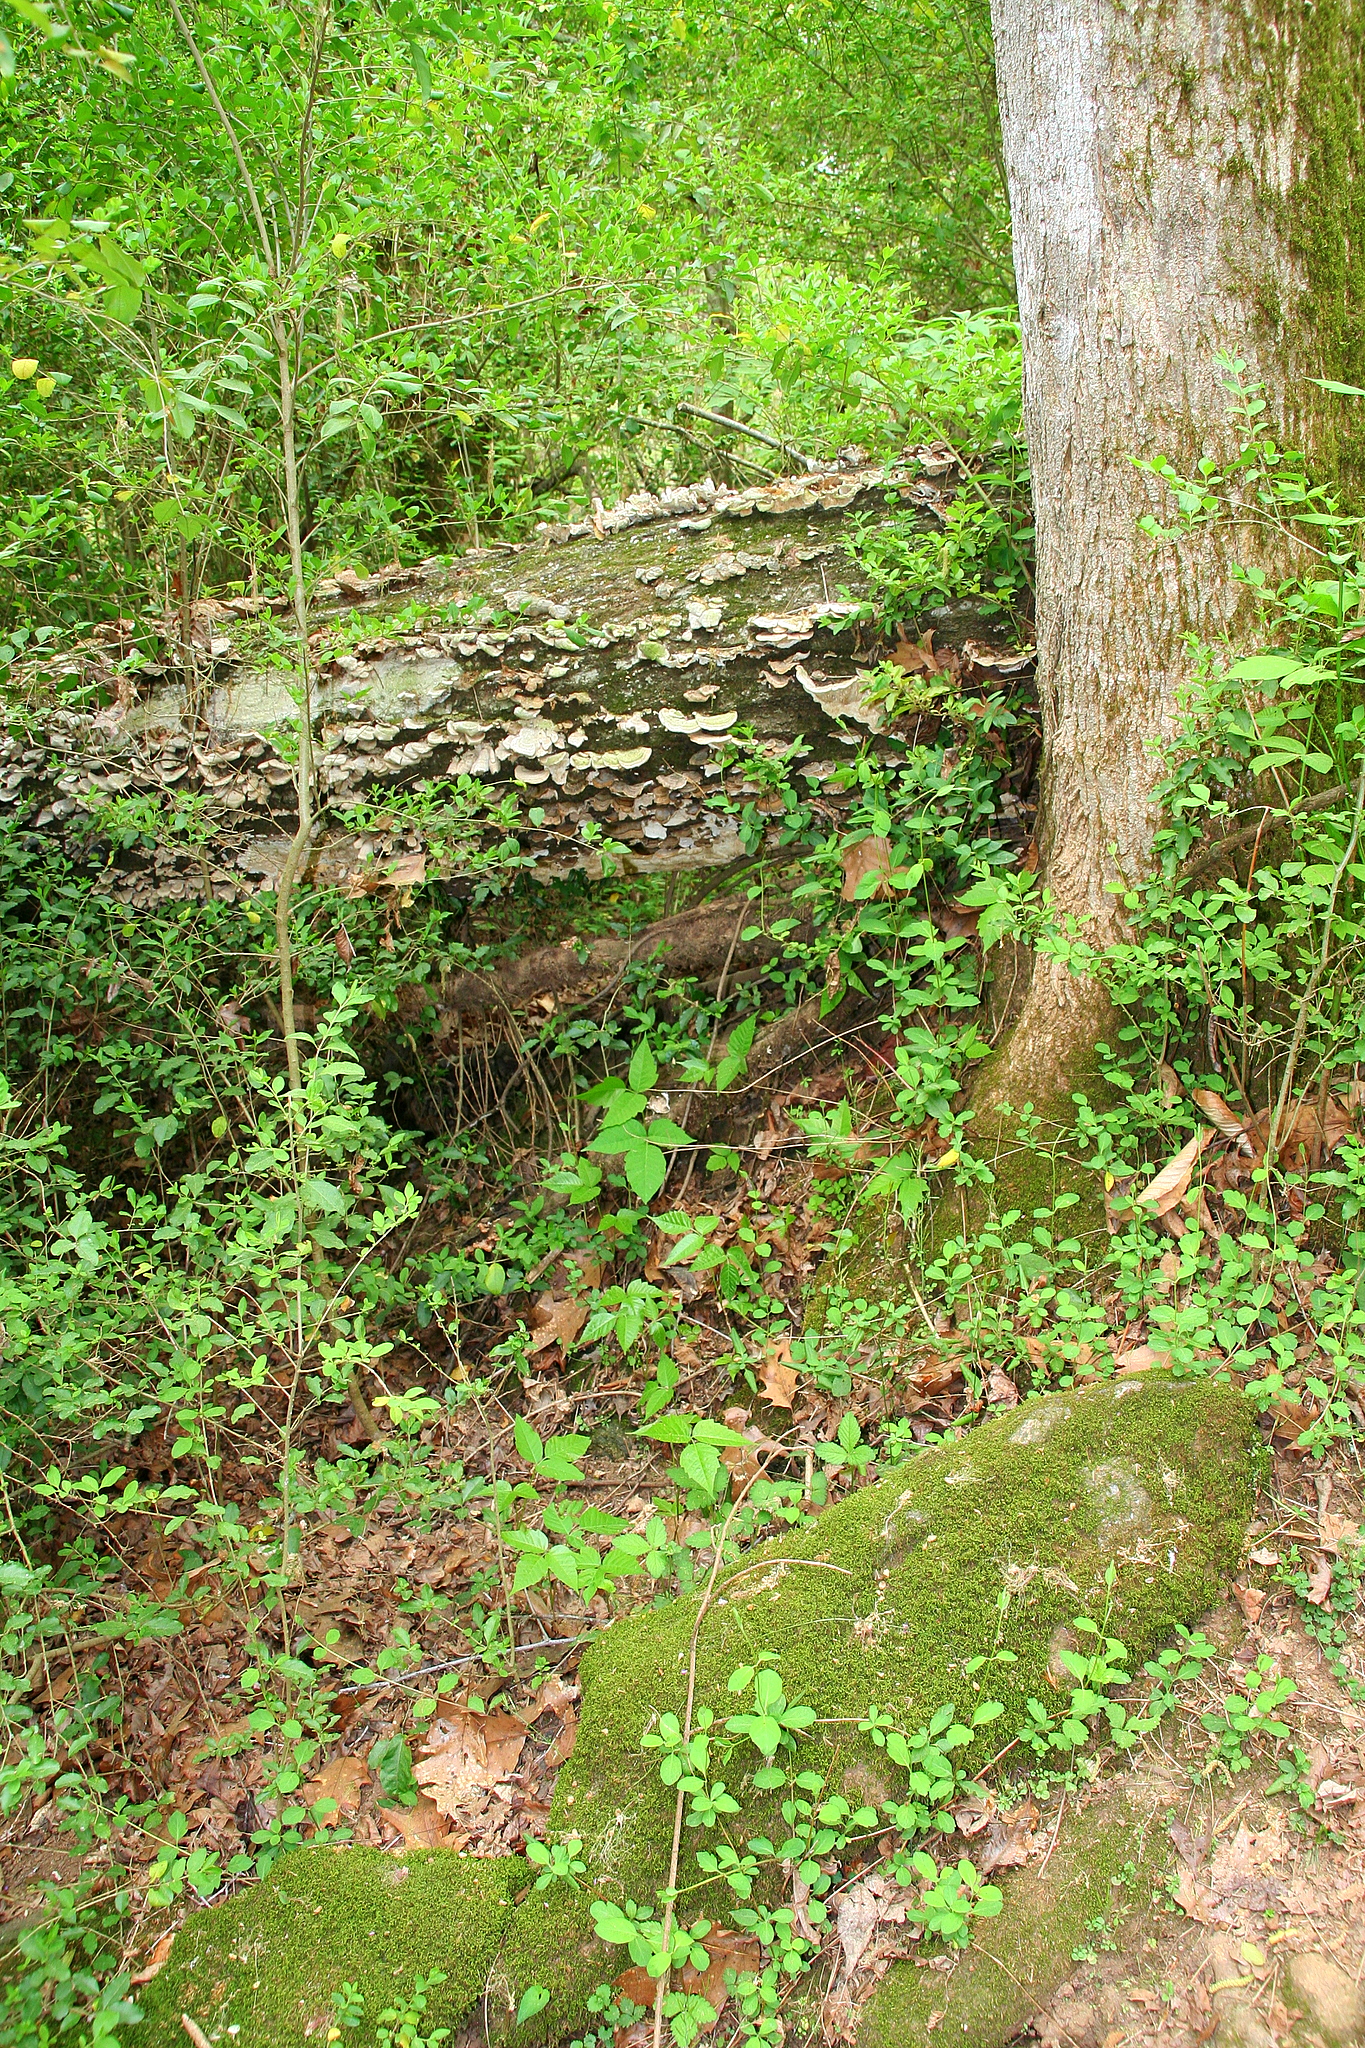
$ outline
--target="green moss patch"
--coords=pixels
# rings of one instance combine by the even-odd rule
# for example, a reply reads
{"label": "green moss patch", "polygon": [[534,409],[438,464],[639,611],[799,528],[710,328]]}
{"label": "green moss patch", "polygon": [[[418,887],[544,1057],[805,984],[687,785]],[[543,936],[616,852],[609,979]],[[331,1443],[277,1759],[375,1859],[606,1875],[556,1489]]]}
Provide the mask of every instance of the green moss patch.
{"label": "green moss patch", "polygon": [[479,1999],[515,1900],[529,1880],[523,1859],[481,1860],[437,1849],[397,1855],[367,1848],[303,1849],[282,1856],[267,1879],[213,1908],[192,1914],[177,1936],[167,1965],[140,1995],[146,2019],[136,2032],[140,2048],[186,2048],[180,2014],[189,2013],[212,2042],[231,2048],[298,2048],[306,2040],[324,2044],[333,2016],[332,1994],[350,1982],[364,1995],[367,2032],[380,2012],[438,1967],[447,1980],[429,1992],[426,2016],[432,2025],[453,2026]]}
{"label": "green moss patch", "polygon": [[[1107,1566],[1117,1573],[1107,1628],[1140,1657],[1208,1607],[1237,1558],[1252,1499],[1256,1456],[1251,1412],[1236,1390],[1208,1382],[1177,1384],[1156,1374],[1044,1397],[981,1427],[839,1503],[808,1530],[774,1539],[725,1576],[699,1635],[697,1701],[723,1716],[737,1707],[725,1684],[734,1668],[774,1651],[788,1698],[814,1705],[822,1723],[803,1753],[803,1767],[823,1759],[830,1776],[873,1800],[891,1795],[898,1775],[856,1729],[874,1703],[915,1731],[946,1700],[966,1716],[987,1696],[1006,1708],[965,1759],[980,1761],[1023,1719],[1028,1697],[1055,1698],[1047,1669],[1076,1615],[1105,1618]],[[550,1827],[580,1834],[596,1891],[649,1904],[665,1876],[674,1805],[639,1739],[663,1710],[682,1711],[696,1599],[619,1621],[585,1654],[583,1712],[576,1752],[559,1776]],[[588,1913],[590,1894],[556,1886],[514,1915],[497,1969],[503,2007],[534,1981],[554,1992],[540,2030],[551,2039],[581,2019],[583,1993],[621,1967],[620,1954],[597,1943]],[[732,1822],[736,1842],[770,1816],[757,1803]],[[1018,1660],[966,1674],[966,1663],[999,1647]],[[688,1913],[731,1903],[701,1891],[683,1900]],[[684,1882],[695,1876],[690,1833],[684,1844]]]}
{"label": "green moss patch", "polygon": [[1150,1873],[1164,1847],[1156,1820],[1157,1793],[1134,1777],[1108,1785],[1084,1810],[1063,1816],[1053,1851],[1045,1860],[1000,1878],[1006,1904],[999,1918],[983,1927],[948,1975],[904,1962],[893,1966],[867,2006],[857,2036],[858,2048],[915,2048],[936,2036],[957,2048],[1003,2048],[1076,1967],[1072,1951],[1087,1939],[1087,1924],[1102,1915],[1111,1928],[1148,1902]]}

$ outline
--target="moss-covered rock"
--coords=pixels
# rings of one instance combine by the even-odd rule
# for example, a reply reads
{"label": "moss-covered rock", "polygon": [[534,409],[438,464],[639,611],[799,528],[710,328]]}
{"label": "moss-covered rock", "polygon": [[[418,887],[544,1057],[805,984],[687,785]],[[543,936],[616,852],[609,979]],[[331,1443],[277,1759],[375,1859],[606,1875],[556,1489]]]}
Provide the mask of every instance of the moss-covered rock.
{"label": "moss-covered rock", "polygon": [[1085,1941],[1087,1924],[1102,1915],[1110,1928],[1148,1906],[1150,1874],[1161,1859],[1164,1841],[1158,1821],[1159,1803],[1170,1795],[1168,1785],[1152,1786],[1133,1773],[1108,1784],[1087,1807],[1061,1815],[1054,1849],[1043,1859],[999,1879],[1005,1894],[1005,1908],[945,1975],[906,1963],[893,1965],[866,2008],[858,2034],[858,2048],[926,2048],[934,2034],[958,2048],[1003,2048],[1076,1968],[1073,1951]]}
{"label": "moss-covered rock", "polygon": [[[808,1745],[831,1776],[868,1799],[890,1795],[897,1775],[856,1730],[874,1703],[913,1731],[947,1700],[966,1714],[986,1696],[1003,1701],[1006,1717],[988,1731],[991,1747],[1023,1717],[1029,1696],[1050,1697],[1049,1664],[1076,1615],[1102,1620],[1138,1656],[1205,1609],[1237,1556],[1253,1494],[1256,1452],[1250,1409],[1236,1390],[1208,1382],[1178,1384],[1159,1374],[1038,1399],[849,1497],[805,1531],[777,1538],[723,1577],[699,1633],[697,1702],[723,1715],[736,1709],[725,1683],[735,1667],[774,1652],[788,1698],[813,1705],[821,1720]],[[696,1598],[619,1621],[583,1658],[584,1708],[576,1751],[558,1780],[550,1827],[581,1835],[596,1892],[649,1904],[666,1875],[674,1805],[640,1739],[663,1710],[682,1712]],[[552,2039],[580,2019],[585,1991],[620,1968],[620,1954],[597,1943],[588,1911],[591,1894],[554,1886],[514,1914],[495,1974],[503,2011],[531,1981],[552,1988],[541,2031]],[[1000,1648],[1015,1658],[968,1675],[967,1663]],[[763,1815],[755,1808],[735,1819],[730,1832],[740,1841]],[[683,1882],[695,1879],[690,1834],[684,1841]],[[704,1891],[688,1896],[688,1913],[708,1903]]]}
{"label": "moss-covered rock", "polygon": [[529,1881],[524,1859],[481,1860],[437,1849],[396,1854],[355,1847],[295,1850],[281,1857],[266,1880],[217,1906],[191,1915],[177,1936],[167,1965],[140,1995],[146,2020],[136,2033],[141,2048],[186,2048],[180,2014],[188,2012],[211,2041],[229,2048],[300,2048],[306,2037],[323,2044],[334,2016],[333,1993],[349,1982],[363,1994],[368,2022],[438,1968],[446,1979],[429,1990],[426,2015],[432,2025],[452,2026],[478,2001],[515,1901]]}

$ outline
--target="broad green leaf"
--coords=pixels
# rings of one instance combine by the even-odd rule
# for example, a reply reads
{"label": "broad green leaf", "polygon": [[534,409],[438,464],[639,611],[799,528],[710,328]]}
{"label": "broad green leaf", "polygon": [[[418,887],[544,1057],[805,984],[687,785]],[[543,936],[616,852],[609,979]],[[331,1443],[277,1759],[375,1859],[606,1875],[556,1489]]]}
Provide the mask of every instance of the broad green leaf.
{"label": "broad green leaf", "polygon": [[639,1145],[626,1152],[624,1159],[625,1176],[631,1189],[641,1201],[648,1202],[661,1188],[667,1175],[667,1155],[661,1148],[651,1145]]}
{"label": "broad green leaf", "polygon": [[637,1092],[646,1092],[656,1085],[659,1071],[657,1061],[647,1041],[641,1040],[635,1048],[628,1072],[628,1084],[630,1089]]}

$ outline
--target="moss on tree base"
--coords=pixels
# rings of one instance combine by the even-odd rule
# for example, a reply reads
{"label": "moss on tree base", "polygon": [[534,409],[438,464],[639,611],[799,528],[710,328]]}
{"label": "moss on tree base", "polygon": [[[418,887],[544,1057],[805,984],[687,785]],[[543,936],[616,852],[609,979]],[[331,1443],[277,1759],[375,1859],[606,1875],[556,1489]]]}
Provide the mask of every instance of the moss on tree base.
{"label": "moss on tree base", "polygon": [[138,1995],[146,2018],[137,2031],[138,2048],[187,2048],[180,2015],[187,2012],[210,2040],[227,2048],[298,2048],[307,2040],[323,2045],[334,2018],[332,1995],[350,1982],[363,1993],[367,2037],[379,2012],[413,1989],[414,1979],[439,1967],[447,1980],[429,1992],[426,2016],[432,2025],[453,2026],[478,2001],[516,1898],[528,1883],[528,1868],[521,1857],[485,1861],[437,1849],[398,1854],[356,1847],[294,1850],[281,1857],[266,1881],[187,1919],[160,1974]]}
{"label": "moss on tree base", "polygon": [[[985,1425],[837,1504],[807,1531],[775,1539],[724,1577],[699,1635],[697,1703],[723,1717],[737,1706],[725,1683],[735,1667],[774,1652],[788,1698],[814,1706],[823,1726],[802,1748],[803,1767],[822,1762],[832,1782],[873,1801],[892,1795],[898,1776],[855,1725],[875,1703],[913,1730],[947,1700],[967,1715],[982,1697],[1001,1699],[1006,1713],[963,1758],[976,1762],[1022,1719],[1029,1696],[1053,1697],[1047,1668],[1076,1615],[1105,1616],[1105,1568],[1117,1569],[1108,1626],[1138,1657],[1207,1608],[1237,1557],[1253,1494],[1257,1443],[1249,1408],[1237,1391],[1208,1382],[1174,1384],[1161,1375],[1046,1397]],[[683,1710],[688,1652],[699,1603],[693,1598],[617,1622],[583,1658],[583,1713],[576,1750],[558,1780],[549,1826],[580,1835],[597,1893],[650,1905],[666,1874],[674,1806],[639,1738],[664,1710]],[[536,2037],[556,2039],[583,2019],[585,1993],[621,1968],[621,1953],[597,1942],[587,1908],[592,1894],[553,1887],[513,1915],[490,1995],[490,2024],[534,1981],[553,1992]],[[771,1812],[754,1799],[729,1827],[734,1841],[771,1828]],[[683,1911],[729,1915],[727,1892],[688,1891]],[[999,1646],[1018,1660],[965,1675],[966,1662]],[[682,1880],[693,1881],[693,1831],[686,1831]]]}

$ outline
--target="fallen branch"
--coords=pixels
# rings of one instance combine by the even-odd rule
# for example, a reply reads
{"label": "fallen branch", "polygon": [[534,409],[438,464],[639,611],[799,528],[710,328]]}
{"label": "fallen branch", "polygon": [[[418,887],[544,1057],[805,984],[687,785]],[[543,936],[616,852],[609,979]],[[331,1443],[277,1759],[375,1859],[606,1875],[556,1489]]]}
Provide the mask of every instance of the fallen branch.
{"label": "fallen branch", "polygon": [[737,936],[736,918],[749,908],[728,898],[657,921],[631,938],[571,939],[517,956],[489,974],[467,971],[452,978],[438,991],[437,1008],[442,1017],[519,1009],[546,998],[583,1000],[608,993],[634,963],[655,960],[667,974],[683,978],[719,977],[731,967],[761,968],[781,956],[787,941],[761,931],[748,941]]}
{"label": "fallen branch", "polygon": [[802,464],[808,472],[815,472],[821,467],[815,460],[790,444],[749,425],[712,410],[681,401],[677,408],[690,416],[703,419],[715,426],[747,436]]}
{"label": "fallen branch", "polygon": [[[1255,840],[1271,817],[1277,814],[1274,806],[1261,806],[1255,822],[1219,839],[1196,856],[1188,859],[1177,872],[1183,880],[1192,881]],[[1280,812],[1285,822],[1291,822],[1297,817],[1328,808],[1352,793],[1346,785],[1338,785],[1295,804],[1289,810]]]}

